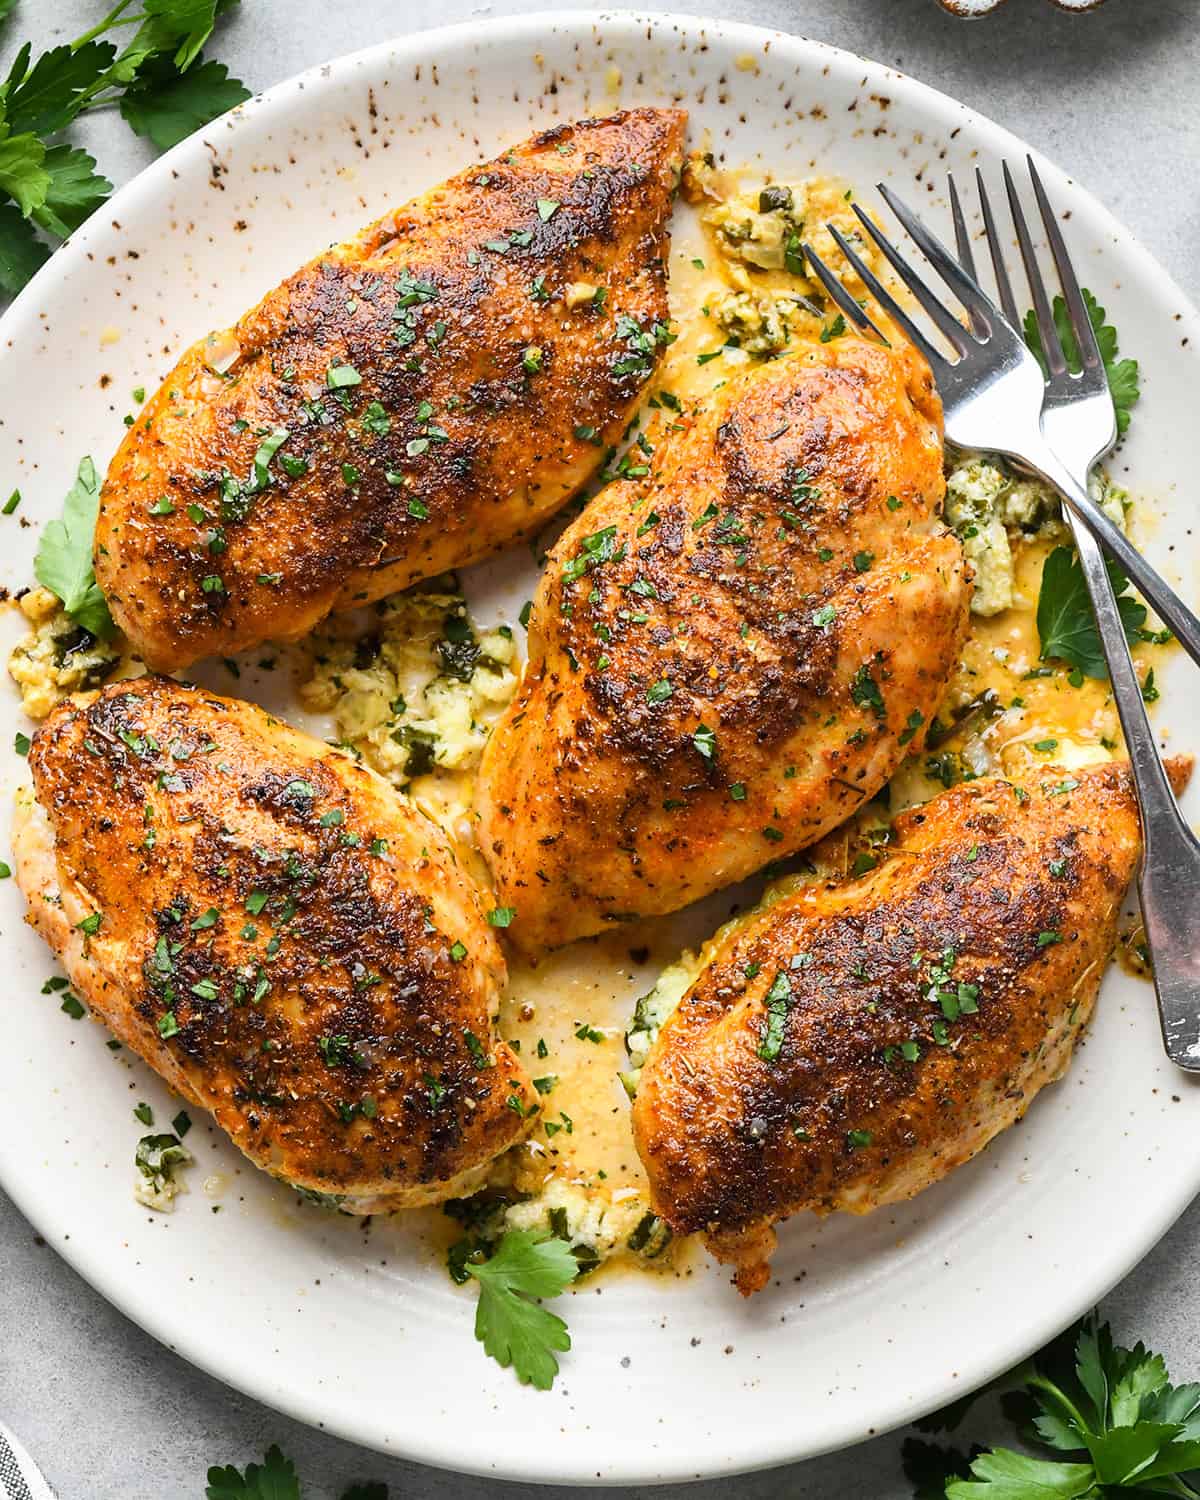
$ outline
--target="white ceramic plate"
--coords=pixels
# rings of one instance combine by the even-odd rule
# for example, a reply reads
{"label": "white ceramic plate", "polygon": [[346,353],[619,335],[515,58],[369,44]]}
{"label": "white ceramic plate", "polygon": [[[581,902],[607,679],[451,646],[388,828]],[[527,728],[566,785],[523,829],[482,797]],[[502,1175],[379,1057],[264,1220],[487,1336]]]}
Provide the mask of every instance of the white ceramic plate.
{"label": "white ceramic plate", "polygon": [[[1060,1329],[1132,1267],[1200,1188],[1200,1091],[1163,1060],[1151,989],[1114,970],[1107,978],[1097,1022],[1068,1075],[982,1157],[909,1205],[864,1219],[799,1220],[784,1230],[772,1289],[745,1304],[708,1265],[683,1282],[625,1276],[563,1300],[576,1345],[552,1394],[532,1393],[487,1359],[473,1340],[471,1294],[454,1289],[423,1244],[384,1224],[372,1230],[302,1207],[197,1122],[192,1193],[170,1217],[141,1211],[132,1201],[133,1102],[149,1099],[161,1120],[175,1112],[164,1087],[141,1065],[106,1051],[101,1028],[71,1022],[39,987],[54,965],[23,923],[12,881],[0,888],[6,994],[0,1118],[0,1180],[53,1246],[110,1299],[172,1348],[259,1399],[367,1445],[454,1468],[524,1479],[630,1482],[688,1478],[774,1464],[844,1445],[919,1415],[997,1374]],[[27,583],[39,525],[56,512],[82,453],[106,462],[118,443],[133,386],[155,387],[185,343],[230,321],[303,260],[417,190],[543,125],[627,103],[682,101],[730,164],[759,162],[784,177],[833,170],[866,189],[881,176],[941,215],[943,171],[1024,151],[1014,138],[950,99],[883,67],[812,42],[731,24],[628,14],[531,16],[428,33],[363,52],[283,84],[177,148],[120,193],[50,263],[0,324],[0,480],[25,494],[18,516],[1,521],[3,584]],[[1194,413],[1200,321],[1179,292],[1099,205],[1046,163],[1042,165],[1085,273],[1143,364],[1145,397],[1119,466],[1164,513],[1151,549],[1194,599],[1196,550],[1189,530],[1190,493],[1175,484],[1200,471],[1200,430]],[[1198,745],[1196,694],[1168,671],[1158,723],[1176,748]],[[0,743],[24,727],[14,693],[0,688]],[[197,1186],[212,1173],[226,1183],[217,1214]],[[519,566],[498,569],[523,598],[529,585]],[[5,755],[6,792],[23,777],[23,762]]]}

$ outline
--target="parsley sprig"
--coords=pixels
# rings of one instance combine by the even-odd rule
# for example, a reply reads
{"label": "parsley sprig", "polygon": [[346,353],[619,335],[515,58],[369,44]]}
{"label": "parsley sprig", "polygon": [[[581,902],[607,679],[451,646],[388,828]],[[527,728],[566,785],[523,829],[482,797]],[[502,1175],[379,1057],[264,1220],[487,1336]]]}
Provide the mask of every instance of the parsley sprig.
{"label": "parsley sprig", "polygon": [[[114,104],[132,129],[164,150],[248,97],[250,92],[219,63],[201,55],[218,17],[239,2],[232,0],[119,0],[96,25],[78,38],[35,55],[29,42],[20,47],[0,88],[0,295],[15,295],[50,255],[49,240],[65,239],[108,197],[113,185],[97,171],[95,158],[61,138],[63,133],[81,114]],[[15,0],[0,0],[0,25],[16,9]],[[110,33],[129,37],[123,48],[107,38]]]}
{"label": "parsley sprig", "polygon": [[57,596],[68,614],[94,636],[107,639],[113,634],[114,627],[104,596],[95,580],[93,568],[93,538],[99,505],[100,477],[91,458],[87,455],[79,462],[76,479],[64,499],[62,518],[48,521],[43,530],[34,564],[34,572],[39,582]]}
{"label": "parsley sprig", "polygon": [[[206,1500],[301,1500],[301,1483],[292,1461],[283,1455],[276,1444],[267,1450],[262,1464],[250,1462],[242,1472],[233,1466],[214,1466],[207,1471]],[[342,1493],[341,1500],[388,1500],[389,1490],[387,1485],[379,1482],[361,1482],[353,1484]]]}
{"label": "parsley sprig", "polygon": [[[1087,676],[1102,680],[1108,677],[1106,661],[1078,554],[1073,547],[1059,546],[1050,552],[1044,565],[1038,600],[1036,620],[1043,658],[1065,660]],[[1128,590],[1128,580],[1113,560],[1106,560],[1123,628],[1130,644],[1157,636],[1144,630],[1148,609]]]}
{"label": "parsley sprig", "polygon": [[[1200,1384],[1171,1385],[1164,1359],[1139,1342],[1130,1350],[1114,1343],[1109,1328],[1092,1317],[1044,1350],[1023,1374],[1023,1389],[1007,1394],[1003,1405],[1027,1445],[1043,1450],[1040,1456],[1004,1447],[968,1453],[914,1440],[904,1444],[904,1466],[918,1500],[1108,1500],[1112,1497],[1158,1495],[1194,1500],[1200,1496]],[[936,1416],[922,1426],[936,1430],[941,1424]],[[956,1421],[967,1403],[959,1403],[949,1425]]]}
{"label": "parsley sprig", "polygon": [[480,1285],[474,1332],[488,1354],[504,1367],[512,1366],[520,1382],[548,1391],[560,1367],[554,1353],[570,1350],[571,1340],[564,1321],[531,1299],[557,1297],[578,1275],[580,1264],[564,1240],[534,1231],[509,1230],[502,1238],[495,1253],[483,1263],[466,1262],[465,1269]]}
{"label": "parsley sprig", "polygon": [[[1108,379],[1115,410],[1118,433],[1123,435],[1129,426],[1131,409],[1140,397],[1138,361],[1132,359],[1119,359],[1118,335],[1115,327],[1106,322],[1106,312],[1088,288],[1082,288],[1082,294],[1095,334]],[[1064,299],[1061,295],[1054,298],[1052,310],[1055,323],[1069,368],[1077,374],[1082,367],[1078,347],[1071,328]],[[1045,368],[1045,359],[1034,311],[1030,309],[1025,316],[1024,334],[1027,344]]]}

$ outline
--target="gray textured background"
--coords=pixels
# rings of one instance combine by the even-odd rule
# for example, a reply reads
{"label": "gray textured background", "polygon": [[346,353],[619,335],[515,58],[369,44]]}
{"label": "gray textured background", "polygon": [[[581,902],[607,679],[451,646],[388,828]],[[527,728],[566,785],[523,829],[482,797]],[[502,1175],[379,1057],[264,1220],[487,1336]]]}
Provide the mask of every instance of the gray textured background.
{"label": "gray textured background", "polygon": [[[721,0],[719,14],[807,34],[892,64],[962,99],[1026,137],[1101,196],[1194,296],[1200,291],[1200,11],[1195,0],[1111,0],[1097,13],[1072,18],[1043,0],[1013,0],[991,19],[969,24],[951,19],[931,0]],[[123,1319],[47,1248],[0,1193],[0,1416],[23,1438],[64,1500],[200,1500],[209,1464],[248,1461],[275,1440],[294,1458],[304,1478],[306,1500],[335,1498],[350,1478],[375,1477],[391,1483],[393,1500],[506,1500],[530,1488],[475,1480],[381,1459],[283,1418],[196,1371]],[[312,64],[399,33],[453,21],[548,8],[523,0],[244,0],[239,15],[223,26],[213,52],[258,90]],[[1198,1378],[1200,1207],[1194,1207],[1104,1306],[1119,1331],[1163,1348],[1179,1377]],[[701,1500],[899,1500],[910,1493],[900,1476],[898,1435],[813,1463],[689,1490]],[[39,46],[80,34],[102,15],[107,0],[22,0],[0,41],[1,66],[26,36]],[[76,135],[119,187],[150,157],[116,117],[87,119]],[[987,1408],[966,1423],[971,1438],[988,1441]],[[675,0],[677,9],[714,14],[712,0]],[[396,1369],[396,1403],[420,1369]],[[649,1500],[667,1489],[600,1492]],[[594,8],[559,0],[559,9]],[[546,1489],[546,1500],[569,1493]]]}

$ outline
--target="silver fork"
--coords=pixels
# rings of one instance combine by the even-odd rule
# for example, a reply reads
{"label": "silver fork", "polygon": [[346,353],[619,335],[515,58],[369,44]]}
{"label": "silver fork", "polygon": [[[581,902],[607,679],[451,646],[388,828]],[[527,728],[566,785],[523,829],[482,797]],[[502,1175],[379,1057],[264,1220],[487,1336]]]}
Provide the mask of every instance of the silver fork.
{"label": "silver fork", "polygon": [[[1078,375],[1069,370],[1025,218],[1008,166],[1004,166],[1005,184],[1049,374],[1045,377],[1019,335],[1020,319],[982,174],[976,173],[987,238],[1004,318],[980,291],[957,190],[951,178],[950,190],[959,264],[885,187],[879,186],[886,201],[968,311],[969,332],[949,313],[866,215],[858,209],[861,222],[961,358],[952,366],[934,349],[837,231],[831,232],[872,293],[929,358],[945,404],[948,437],[959,446],[1003,453],[1048,479],[1070,503],[1066,508],[1095,613],[1132,767],[1143,833],[1139,891],[1167,1055],[1181,1068],[1200,1072],[1200,844],[1184,821],[1158,753],[1101,548],[1089,528],[1099,508],[1080,505],[1092,467],[1116,442],[1115,414],[1102,359],[1065,243],[1032,159],[1030,172],[1082,365]],[[883,334],[807,246],[812,266],[839,307],[861,328]],[[1041,417],[1027,441],[1030,361],[1037,372]],[[975,392],[970,379],[975,350],[994,344]],[[1020,373],[1020,405],[1007,406],[1014,371]],[[1146,587],[1142,589],[1162,616],[1175,623]],[[1107,528],[1095,527],[1108,542]]]}
{"label": "silver fork", "polygon": [[[953,362],[935,346],[833,224],[826,227],[871,294],[929,362],[942,399],[947,435],[958,448],[1002,454],[1034,471],[1055,488],[1169,626],[1188,655],[1200,666],[1200,620],[1105,514],[1055,453],[1040,425],[1045,378],[1042,368],[1018,331],[951,254],[885,185],[878,186],[886,202],[967,312],[970,326],[965,328],[857,203],[857,217],[958,356]],[[837,306],[860,330],[870,330],[886,343],[888,339],[807,242],[805,255]]]}

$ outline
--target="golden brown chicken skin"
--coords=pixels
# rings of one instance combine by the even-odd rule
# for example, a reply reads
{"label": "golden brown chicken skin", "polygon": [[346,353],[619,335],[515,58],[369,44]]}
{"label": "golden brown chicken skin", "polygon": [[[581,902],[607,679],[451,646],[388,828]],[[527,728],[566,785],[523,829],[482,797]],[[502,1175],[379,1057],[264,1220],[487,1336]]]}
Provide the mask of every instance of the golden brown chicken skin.
{"label": "golden brown chicken skin", "polygon": [[96,1014],[189,1102],[207,1110],[257,1166],[305,1190],[334,1196],[347,1211],[367,1213],[434,1201],[475,1189],[492,1157],[524,1136],[538,1099],[513,1052],[493,1034],[505,965],[476,895],[440,831],[374,774],[253,706],[152,676],[110,686],[88,703],[65,701],[37,732],[30,755],[36,798],[25,801],[16,834],[17,872],[33,925],[59,955],[72,982]]}
{"label": "golden brown chicken skin", "polygon": [[300,269],[233,327],[191,347],[141,413],[109,467],[96,532],[95,571],[115,618],[145,662],[164,671],[263,641],[299,637],[328,614],[479,558],[535,528],[577,491],[620,432],[667,338],[667,221],[682,152],[684,112],[648,108],[555,128],[436,187]]}
{"label": "golden brown chicken skin", "polygon": [[958,542],[939,521],[943,492],[941,414],[928,369],[916,356],[847,337],[805,348],[729,380],[705,401],[688,428],[660,444],[647,480],[614,482],[595,499],[555,545],[535,599],[524,684],[485,751],[479,782],[480,842],[503,903],[518,910],[509,936],[534,953],[627,919],[675,910],[821,838],[873,795],[922,737],[940,702],[967,628],[971,578]]}
{"label": "golden brown chicken skin", "polygon": [[754,914],[725,938],[664,1026],[645,1064],[633,1109],[635,1141],[650,1178],[655,1210],[677,1231],[704,1231],[713,1254],[736,1267],[736,1283],[746,1295],[766,1285],[775,1236],[770,1224],[801,1210],[862,1212],[912,1196],[970,1158],[1023,1114],[1040,1088],[1061,1076],[1091,1012],[1112,947],[1121,902],[1139,855],[1140,835],[1128,768],[1116,763],[1072,773],[1041,766],[1023,786],[992,778],[961,785],[896,819],[884,863],[858,880],[809,884]]}

